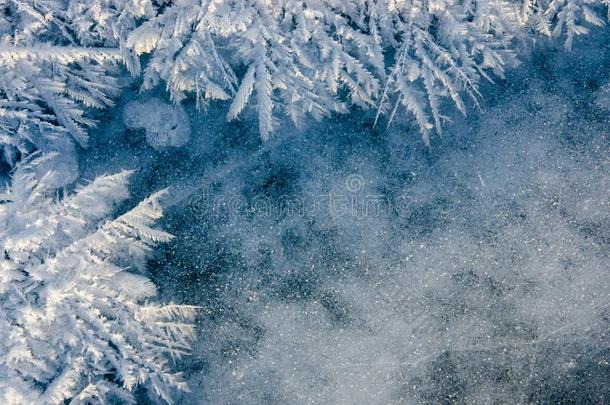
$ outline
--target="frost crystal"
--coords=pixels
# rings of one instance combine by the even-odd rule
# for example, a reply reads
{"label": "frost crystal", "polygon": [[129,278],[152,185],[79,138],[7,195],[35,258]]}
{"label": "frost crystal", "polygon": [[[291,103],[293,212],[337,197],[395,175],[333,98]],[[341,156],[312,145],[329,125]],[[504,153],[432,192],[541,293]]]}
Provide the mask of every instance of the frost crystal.
{"label": "frost crystal", "polygon": [[156,295],[156,288],[148,278],[131,270],[144,270],[146,258],[155,244],[169,240],[172,236],[151,226],[163,215],[156,194],[144,200],[133,209],[113,220],[105,220],[117,204],[128,198],[127,183],[130,172],[100,177],[63,199],[55,199],[55,172],[37,177],[37,167],[44,167],[48,158],[40,158],[17,167],[10,190],[1,196],[0,213],[0,354],[0,403],[12,405],[33,404],[84,404],[135,403],[134,390],[142,386],[149,396],[170,402],[174,389],[187,389],[180,375],[171,371],[170,360],[189,351],[194,309],[188,306],[168,305],[164,306],[148,301]]}
{"label": "frost crystal", "polygon": [[188,141],[190,137],[190,125],[188,116],[181,108],[173,106],[160,100],[155,98],[144,102],[133,101],[127,104],[124,109],[124,121],[127,127],[134,129],[141,128],[145,129],[147,143],[156,150],[161,150],[168,147],[180,147],[185,145]]}

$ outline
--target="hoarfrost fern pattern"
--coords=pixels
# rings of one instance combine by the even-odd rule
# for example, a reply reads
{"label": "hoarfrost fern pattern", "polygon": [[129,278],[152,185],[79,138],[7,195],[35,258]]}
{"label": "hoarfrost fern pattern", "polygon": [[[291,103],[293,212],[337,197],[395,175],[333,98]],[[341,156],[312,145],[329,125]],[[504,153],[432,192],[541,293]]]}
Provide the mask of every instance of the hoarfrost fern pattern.
{"label": "hoarfrost fern pattern", "polygon": [[35,166],[42,163],[43,157],[17,167],[9,193],[2,195],[3,203],[0,207],[0,245],[3,249],[0,261],[0,402],[7,404],[60,404],[67,400],[77,403],[109,403],[114,400],[134,402],[133,391],[140,385],[152,396],[170,402],[175,389],[187,389],[180,375],[170,371],[170,360],[187,353],[193,332],[194,307],[156,304],[147,300],[156,295],[155,285],[142,274],[147,256],[156,243],[171,240],[169,234],[151,227],[162,215],[157,194],[147,198],[130,211],[112,220],[104,220],[117,204],[127,199],[127,182],[130,172],[100,177],[66,197],[58,198],[55,190],[49,188],[55,174],[51,172],[40,178],[34,175]]}

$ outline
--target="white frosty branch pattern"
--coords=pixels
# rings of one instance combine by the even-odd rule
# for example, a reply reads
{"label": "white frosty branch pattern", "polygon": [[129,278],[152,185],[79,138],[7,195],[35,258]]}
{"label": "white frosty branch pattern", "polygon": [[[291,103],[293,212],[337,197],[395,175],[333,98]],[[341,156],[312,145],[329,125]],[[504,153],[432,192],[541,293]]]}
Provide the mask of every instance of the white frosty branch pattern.
{"label": "white frosty branch pattern", "polygon": [[145,387],[149,395],[171,403],[174,389],[187,389],[180,375],[171,371],[171,360],[188,352],[193,334],[194,307],[174,305],[164,306],[148,301],[156,295],[156,288],[148,278],[131,270],[144,271],[146,258],[156,243],[169,241],[172,236],[151,226],[162,216],[157,193],[144,200],[133,209],[113,220],[104,221],[117,205],[128,197],[127,184],[130,172],[125,171],[115,175],[100,177],[61,200],[54,198],[55,190],[49,187],[57,173],[49,172],[40,178],[35,175],[35,167],[44,163],[45,157],[17,167],[12,185],[0,206],[0,244],[2,248],[0,265],[0,402],[7,404],[61,404],[70,399],[75,403],[113,403],[118,399],[127,403],[134,403],[133,391],[139,386]]}

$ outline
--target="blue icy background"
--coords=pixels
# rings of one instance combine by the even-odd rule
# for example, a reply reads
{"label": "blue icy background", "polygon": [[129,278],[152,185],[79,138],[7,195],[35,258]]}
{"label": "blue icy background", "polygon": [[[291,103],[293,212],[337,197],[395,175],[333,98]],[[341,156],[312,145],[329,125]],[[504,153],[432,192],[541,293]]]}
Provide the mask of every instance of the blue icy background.
{"label": "blue icy background", "polygon": [[158,153],[145,144],[143,132],[126,129],[122,122],[122,105],[131,100],[152,96],[138,93],[138,82],[102,120],[89,149],[80,153],[83,179],[125,168],[138,168],[133,184],[133,202],[161,188],[170,187],[164,226],[177,237],[155,257],[150,270],[163,299],[202,306],[194,355],[179,364],[191,380],[192,392],[183,398],[182,404],[574,403],[610,403],[609,275],[610,251],[610,107],[596,102],[603,86],[610,82],[610,52],[607,32],[597,32],[569,53],[559,46],[540,44],[506,79],[482,86],[482,105],[464,117],[447,108],[452,120],[428,150],[408,121],[373,127],[374,114],[360,111],[295,128],[282,127],[268,143],[260,142],[254,115],[245,115],[239,122],[225,123],[226,105],[213,104],[202,114],[189,107],[193,137],[185,148]]}

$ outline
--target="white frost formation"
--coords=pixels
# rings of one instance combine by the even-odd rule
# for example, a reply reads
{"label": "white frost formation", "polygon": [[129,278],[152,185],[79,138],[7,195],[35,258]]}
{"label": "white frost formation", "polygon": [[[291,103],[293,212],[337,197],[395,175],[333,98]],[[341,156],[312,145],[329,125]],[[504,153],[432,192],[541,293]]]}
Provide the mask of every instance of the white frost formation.
{"label": "white frost formation", "polygon": [[134,101],[128,103],[124,109],[124,121],[127,127],[134,129],[143,127],[146,131],[146,140],[149,145],[156,150],[162,150],[168,147],[180,147],[185,145],[188,141],[190,137],[190,128],[189,119],[187,115],[183,110],[161,100],[154,98],[144,102]]}
{"label": "white frost formation", "polygon": [[135,391],[139,390],[153,401],[171,402],[176,390],[186,390],[186,385],[180,374],[172,370],[172,361],[189,351],[193,330],[194,307],[178,305],[161,305],[153,300],[158,292],[150,279],[131,270],[144,270],[147,257],[156,244],[171,240],[171,235],[153,227],[162,214],[157,193],[139,203],[135,208],[115,218],[110,217],[116,206],[128,198],[127,184],[130,171],[99,177],[62,198],[57,195],[55,173],[49,172],[39,178],[38,171],[47,166],[49,156],[19,164],[12,177],[12,184],[0,196],[0,403],[10,405],[33,404],[93,404],[136,403]]}

